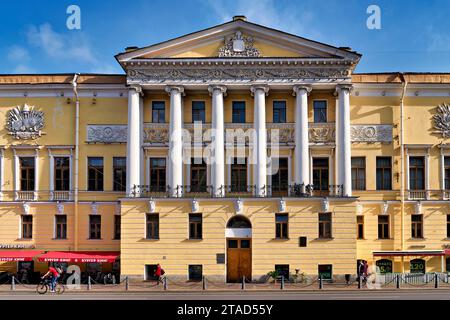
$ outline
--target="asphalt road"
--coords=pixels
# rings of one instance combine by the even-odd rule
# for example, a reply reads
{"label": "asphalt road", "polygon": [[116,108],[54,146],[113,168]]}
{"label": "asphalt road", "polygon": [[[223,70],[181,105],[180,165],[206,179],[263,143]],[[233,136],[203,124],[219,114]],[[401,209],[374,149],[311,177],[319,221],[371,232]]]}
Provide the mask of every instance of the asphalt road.
{"label": "asphalt road", "polygon": [[224,301],[231,300],[450,300],[450,290],[404,290],[390,291],[366,290],[368,291],[322,292],[218,292],[212,292],[198,293],[194,292],[184,293],[179,292],[153,293],[132,292],[122,293],[89,293],[85,292],[79,293],[75,293],[67,292],[62,295],[40,295],[33,293],[18,292],[14,293],[4,292],[0,293],[0,300],[220,300]]}

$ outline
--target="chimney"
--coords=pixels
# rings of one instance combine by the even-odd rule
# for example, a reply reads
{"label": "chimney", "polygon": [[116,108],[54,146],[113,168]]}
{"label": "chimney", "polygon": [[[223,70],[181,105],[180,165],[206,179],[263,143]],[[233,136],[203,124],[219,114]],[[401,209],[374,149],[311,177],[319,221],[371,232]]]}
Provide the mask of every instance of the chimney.
{"label": "chimney", "polygon": [[237,16],[233,16],[233,21],[241,20],[243,21],[247,21],[247,17],[244,15],[235,15]]}
{"label": "chimney", "polygon": [[125,48],[125,52],[129,52],[134,51],[140,48],[136,47],[138,46],[130,46]]}

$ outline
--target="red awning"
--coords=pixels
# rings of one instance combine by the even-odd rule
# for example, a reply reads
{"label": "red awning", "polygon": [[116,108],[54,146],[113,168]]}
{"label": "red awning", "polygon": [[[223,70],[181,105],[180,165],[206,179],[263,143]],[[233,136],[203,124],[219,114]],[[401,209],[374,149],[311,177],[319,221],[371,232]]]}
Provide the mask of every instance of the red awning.
{"label": "red awning", "polygon": [[39,262],[64,262],[87,263],[110,263],[115,262],[121,252],[117,252],[85,251],[79,251],[75,252],[65,251],[52,251],[42,254],[38,259]]}
{"label": "red awning", "polygon": [[373,252],[373,256],[383,257],[404,256],[444,256],[446,253],[442,250],[406,250],[404,251],[375,251]]}
{"label": "red awning", "polygon": [[42,251],[36,250],[7,250],[3,251],[0,251],[0,261],[4,262],[7,261],[11,262],[24,261],[32,261],[34,257],[42,253]]}

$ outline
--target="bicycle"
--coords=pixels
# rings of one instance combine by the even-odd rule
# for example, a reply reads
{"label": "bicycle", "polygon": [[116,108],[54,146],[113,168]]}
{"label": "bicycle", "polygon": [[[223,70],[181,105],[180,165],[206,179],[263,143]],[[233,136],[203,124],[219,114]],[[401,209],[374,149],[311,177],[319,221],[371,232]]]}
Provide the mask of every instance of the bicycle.
{"label": "bicycle", "polygon": [[[51,279],[47,278],[43,279],[42,279],[36,287],[36,292],[39,294],[45,294],[50,290],[51,286]],[[63,294],[65,291],[65,287],[62,283],[58,282],[55,285],[55,292],[58,294]]]}

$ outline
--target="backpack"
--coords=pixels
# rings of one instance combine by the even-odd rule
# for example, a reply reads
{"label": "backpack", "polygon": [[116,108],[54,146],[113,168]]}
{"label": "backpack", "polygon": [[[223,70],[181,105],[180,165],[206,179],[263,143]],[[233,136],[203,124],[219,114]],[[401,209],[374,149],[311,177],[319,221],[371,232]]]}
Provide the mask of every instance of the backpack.
{"label": "backpack", "polygon": [[161,275],[164,275],[165,273],[164,269],[161,268]]}

